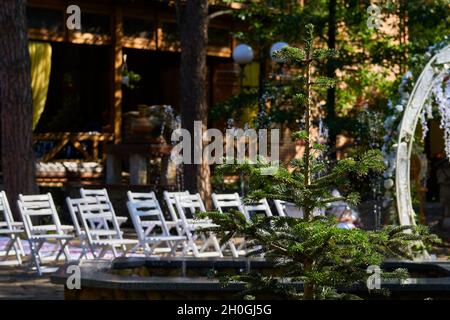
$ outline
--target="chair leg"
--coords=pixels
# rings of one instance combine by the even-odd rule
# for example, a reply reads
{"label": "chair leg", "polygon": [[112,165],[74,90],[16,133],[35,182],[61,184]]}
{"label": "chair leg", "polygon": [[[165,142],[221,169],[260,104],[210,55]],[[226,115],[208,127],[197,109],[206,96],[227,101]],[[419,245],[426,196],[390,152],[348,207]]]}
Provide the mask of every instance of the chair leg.
{"label": "chair leg", "polygon": [[18,245],[20,252],[22,256],[25,256],[25,251],[24,251],[22,242],[20,238],[20,237],[17,236],[18,241]]}
{"label": "chair leg", "polygon": [[169,245],[171,249],[170,253],[168,253],[172,256],[175,256],[176,254],[176,250],[180,241],[171,241],[170,240]]}
{"label": "chair leg", "polygon": [[70,255],[70,250],[69,243],[66,239],[64,242],[64,249],[63,251],[66,258],[66,262],[70,261],[71,256]]}
{"label": "chair leg", "polygon": [[22,260],[21,256],[20,247],[18,244],[18,243],[20,240],[20,238],[19,237],[15,237],[13,245],[15,254],[16,255],[16,259],[19,265],[22,265]]}
{"label": "chair leg", "polygon": [[191,249],[193,253],[193,254],[195,257],[199,257],[200,255],[200,254],[197,247],[195,243],[195,239],[191,232],[192,231],[187,231],[186,234],[188,239],[187,244],[184,251],[185,254],[188,254]]}
{"label": "chair leg", "polygon": [[77,260],[77,261],[81,261],[83,258],[84,256],[87,260],[88,259],[87,254],[87,252],[84,246],[82,246],[82,251],[79,256]]}
{"label": "chair leg", "polygon": [[90,250],[92,254],[94,259],[98,258],[97,257],[95,250],[95,247],[93,245],[89,244]]}
{"label": "chair leg", "polygon": [[31,270],[33,263],[33,261],[36,268],[37,274],[40,276],[42,276],[42,272],[40,266],[40,261],[39,250],[42,245],[41,242],[38,246],[38,247],[37,251],[34,245],[34,242],[30,241],[29,240],[30,246],[31,257],[30,261],[29,266]]}
{"label": "chair leg", "polygon": [[58,240],[57,243],[59,243],[60,247],[60,249],[55,259],[55,263],[56,262],[58,261],[60,256],[64,253],[65,259],[66,262],[70,261],[70,253],[68,247],[68,241],[62,240]]}
{"label": "chair leg", "polygon": [[215,250],[219,255],[219,257],[223,257],[223,254],[221,249],[220,244],[218,240],[215,235],[211,235],[214,248],[215,248]]}
{"label": "chair leg", "polygon": [[125,245],[122,245],[122,248],[126,248],[123,250],[122,251],[121,257],[126,257],[132,247],[128,247]]}
{"label": "chair leg", "polygon": [[104,256],[108,251],[107,247],[103,246],[101,249],[99,255],[98,253],[98,258],[100,258],[104,257]]}
{"label": "chair leg", "polygon": [[238,252],[234,243],[232,239],[230,239],[226,244],[221,247],[221,251],[223,252],[223,250],[227,245],[230,249],[231,253],[234,258],[238,258],[239,256]]}
{"label": "chair leg", "polygon": [[190,247],[195,257],[198,257],[196,258],[200,257],[200,254],[196,244],[192,241],[191,242]]}
{"label": "chair leg", "polygon": [[183,242],[184,247],[183,245],[182,255],[185,256],[188,254],[189,250],[189,243],[190,242],[187,241]]}
{"label": "chair leg", "polygon": [[212,238],[203,236],[202,239],[204,241],[202,246],[200,250],[200,252],[204,252],[208,247],[211,240],[211,239]]}
{"label": "chair leg", "polygon": [[4,256],[2,260],[6,261],[8,259],[9,253],[11,250],[11,249],[13,246],[14,241],[12,237],[11,237],[8,242],[5,246],[4,252]]}
{"label": "chair leg", "polygon": [[116,250],[115,246],[111,246],[111,249],[113,253],[114,258],[117,258],[118,257],[117,248]]}

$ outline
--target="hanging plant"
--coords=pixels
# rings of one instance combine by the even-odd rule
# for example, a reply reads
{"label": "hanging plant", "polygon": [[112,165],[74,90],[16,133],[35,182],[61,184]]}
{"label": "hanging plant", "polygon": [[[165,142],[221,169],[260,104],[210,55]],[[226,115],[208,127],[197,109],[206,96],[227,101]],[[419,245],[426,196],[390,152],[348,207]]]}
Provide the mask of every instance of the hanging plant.
{"label": "hanging plant", "polygon": [[135,89],[137,85],[141,80],[142,79],[141,75],[138,74],[132,71],[122,71],[122,84],[126,86],[130,89]]}
{"label": "hanging plant", "polygon": [[122,84],[126,86],[130,89],[132,90],[136,88],[137,84],[141,81],[142,77],[138,74],[132,71],[128,71],[127,60],[127,55],[124,55],[123,58],[124,63],[121,72],[122,80]]}

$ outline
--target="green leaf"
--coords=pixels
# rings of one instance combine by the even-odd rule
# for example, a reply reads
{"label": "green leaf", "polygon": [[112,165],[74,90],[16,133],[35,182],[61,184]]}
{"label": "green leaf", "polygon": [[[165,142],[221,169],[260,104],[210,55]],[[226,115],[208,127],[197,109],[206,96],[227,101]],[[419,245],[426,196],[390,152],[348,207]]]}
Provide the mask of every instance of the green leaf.
{"label": "green leaf", "polygon": [[315,88],[323,88],[327,89],[335,87],[337,82],[336,80],[327,77],[321,76],[317,78],[316,78],[312,84],[312,87]]}
{"label": "green leaf", "polygon": [[274,52],[272,56],[276,58],[280,59],[287,63],[298,63],[303,62],[306,56],[305,51],[299,48],[289,47],[291,46],[286,46],[281,49]]}
{"label": "green leaf", "polygon": [[298,140],[307,141],[308,139],[308,135],[306,131],[302,130],[303,131],[298,131],[291,134],[293,135],[291,135],[294,140]]}

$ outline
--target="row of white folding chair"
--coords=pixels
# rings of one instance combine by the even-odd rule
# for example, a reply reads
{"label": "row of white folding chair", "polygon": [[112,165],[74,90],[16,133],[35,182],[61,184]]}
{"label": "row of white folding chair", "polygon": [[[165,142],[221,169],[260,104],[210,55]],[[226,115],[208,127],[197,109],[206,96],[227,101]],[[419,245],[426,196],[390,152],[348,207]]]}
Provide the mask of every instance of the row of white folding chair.
{"label": "row of white folding chair", "polygon": [[[40,254],[41,247],[46,243],[56,243],[60,248],[54,260],[57,261],[62,253],[69,261],[68,241],[75,238],[68,233],[75,231],[75,235],[80,238],[82,246],[82,253],[80,257],[86,256],[86,246],[89,246],[94,257],[96,256],[95,248],[102,247],[100,258],[106,253],[105,247],[110,247],[115,257],[117,254],[116,247],[122,246],[126,254],[126,244],[137,244],[136,240],[124,240],[118,226],[118,222],[111,203],[107,194],[106,189],[98,190],[92,190],[82,189],[81,192],[85,197],[73,201],[67,200],[67,202],[74,226],[65,225],[61,225],[51,194],[41,195],[19,195],[18,204],[26,234],[30,245],[30,251],[31,255],[30,266],[35,266],[37,270],[38,274],[42,274],[41,264],[45,258]],[[83,225],[89,224],[89,233],[81,230],[79,220]],[[51,222],[46,224],[43,216],[47,216]],[[126,217],[120,218],[121,222],[126,221]],[[37,215],[42,219],[34,219]],[[112,224],[112,228],[108,225],[108,221]],[[94,197],[88,197],[93,193]],[[76,219],[78,215],[81,219]]]}
{"label": "row of white folding chair", "polygon": [[18,205],[25,231],[30,247],[31,258],[30,261],[30,267],[35,266],[38,274],[42,275],[42,269],[41,264],[46,259],[41,255],[40,251],[45,243],[49,243],[53,245],[57,245],[55,252],[57,252],[56,256],[49,257],[54,261],[58,261],[60,256],[64,255],[66,262],[70,260],[70,255],[68,246],[68,242],[74,238],[69,233],[73,231],[73,226],[62,226],[52,198],[51,193],[41,195],[19,195]]}
{"label": "row of white folding chair", "polygon": [[[154,192],[146,193],[134,193],[128,190],[127,195],[128,199],[127,206],[135,229],[139,240],[139,245],[147,256],[153,254],[159,249],[168,249],[168,251],[171,255],[175,255],[177,247],[181,242],[184,248],[186,244],[187,237],[183,235],[171,235],[169,225],[165,218],[158,201]],[[159,234],[152,233],[157,225],[161,231]],[[166,244],[166,248],[158,248],[162,244]]]}
{"label": "row of white folding chair", "polygon": [[[168,230],[175,228],[178,235],[186,238],[188,242],[183,242],[184,245],[183,254],[192,253],[195,257],[212,256],[223,256],[222,250],[224,250],[229,246],[233,256],[237,257],[236,249],[233,243],[227,243],[219,249],[219,243],[214,233],[209,229],[216,227],[209,219],[199,219],[195,217],[195,212],[205,212],[206,210],[203,202],[199,194],[190,195],[188,191],[180,192],[164,192],[164,199],[170,214],[171,220],[165,220],[164,216],[160,207],[157,199],[154,193],[135,193],[128,191],[128,199],[136,201],[145,201],[145,199],[151,199],[157,202],[158,204],[161,219],[164,219]],[[155,226],[161,224],[157,221],[153,222],[149,222],[150,226],[146,230],[148,233]],[[199,232],[203,229],[208,229],[208,232]],[[209,247],[213,247],[213,251],[207,251]],[[199,247],[197,243],[204,243]]]}
{"label": "row of white folding chair", "polygon": [[[129,200],[129,204],[144,202],[150,200],[155,214],[158,212],[156,220],[150,221],[143,221],[136,218],[137,214],[136,210],[129,206],[129,211],[135,225],[136,233],[149,235],[152,230],[156,226],[160,226],[163,232],[151,239],[144,240],[142,235],[141,245],[147,242],[154,242],[154,244],[167,243],[170,253],[175,254],[176,247],[181,243],[183,246],[183,254],[186,255],[192,252],[195,257],[214,256],[223,256],[221,250],[217,250],[218,246],[218,242],[214,235],[210,232],[206,235],[198,231],[202,229],[216,227],[209,220],[203,219],[194,219],[196,211],[205,212],[206,210],[202,200],[198,194],[190,195],[188,191],[180,192],[164,192],[164,199],[170,214],[171,220],[166,220],[154,192],[146,193],[134,193],[130,191],[127,194]],[[212,252],[206,252],[206,249],[212,244],[215,250]],[[196,243],[203,239],[203,245],[200,249]],[[176,235],[171,235],[170,230],[175,228]],[[155,252],[151,249],[147,248],[147,252]]]}
{"label": "row of white folding chair", "polygon": [[[22,255],[24,255],[24,252],[19,234],[23,232],[23,223],[17,222],[14,221],[13,217],[5,191],[0,191],[0,237],[6,237],[8,240],[4,247],[2,251],[0,251],[0,256],[4,257],[3,261],[0,262],[0,265],[22,265]],[[9,259],[11,250],[15,251],[14,252],[14,260]]]}
{"label": "row of white folding chair", "polygon": [[[254,204],[243,204],[240,197],[237,193],[231,194],[216,194],[212,194],[213,203],[216,209],[220,212],[224,212],[230,208],[234,208],[243,213],[247,220],[249,220],[251,215],[256,214],[262,213],[267,216],[272,216],[272,214],[268,201],[264,198],[260,200]],[[278,216],[289,216],[299,218],[303,218],[303,212],[302,208],[298,208],[292,203],[280,200],[273,200]],[[320,215],[323,213],[319,210],[314,210],[313,215]]]}

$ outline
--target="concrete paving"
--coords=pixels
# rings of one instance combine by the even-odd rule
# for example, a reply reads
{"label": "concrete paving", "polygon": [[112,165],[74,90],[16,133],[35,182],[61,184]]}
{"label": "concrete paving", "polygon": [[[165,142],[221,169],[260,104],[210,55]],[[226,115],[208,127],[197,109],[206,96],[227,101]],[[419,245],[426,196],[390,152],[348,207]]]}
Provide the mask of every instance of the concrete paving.
{"label": "concrete paving", "polygon": [[64,300],[64,293],[63,286],[50,283],[50,274],[43,275],[42,277],[37,276],[35,272],[27,271],[25,267],[8,267],[2,266],[0,269],[0,300]]}

